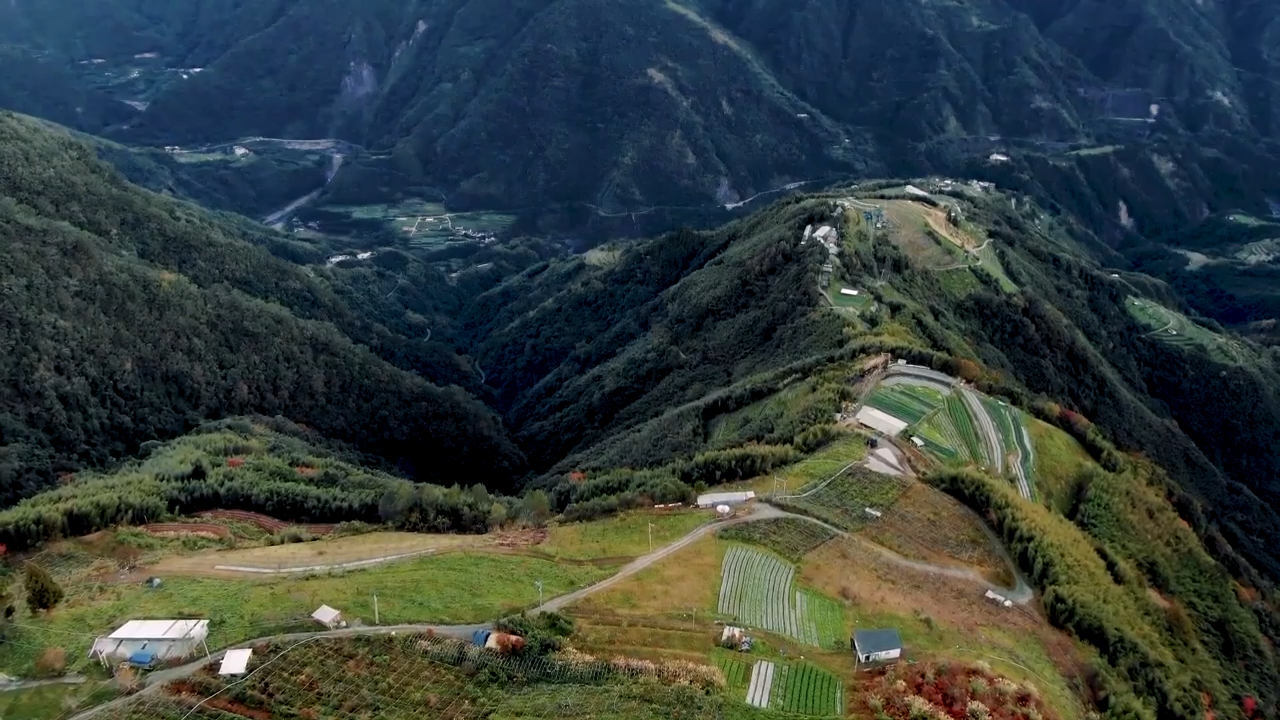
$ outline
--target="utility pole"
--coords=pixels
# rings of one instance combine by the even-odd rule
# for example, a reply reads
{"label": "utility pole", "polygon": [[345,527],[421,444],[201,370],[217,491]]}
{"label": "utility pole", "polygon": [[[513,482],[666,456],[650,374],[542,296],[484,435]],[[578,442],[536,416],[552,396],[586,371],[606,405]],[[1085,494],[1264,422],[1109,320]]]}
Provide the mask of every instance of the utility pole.
{"label": "utility pole", "polygon": [[380,624],[379,618],[379,614],[378,601],[376,593],[373,596],[373,602],[375,617],[375,625]]}
{"label": "utility pole", "polygon": [[542,606],[544,604],[543,599],[543,581],[537,580],[535,584],[538,590],[539,598],[539,606]]}
{"label": "utility pole", "polygon": [[648,526],[649,554],[653,554],[653,541],[652,537],[653,523],[649,521]]}

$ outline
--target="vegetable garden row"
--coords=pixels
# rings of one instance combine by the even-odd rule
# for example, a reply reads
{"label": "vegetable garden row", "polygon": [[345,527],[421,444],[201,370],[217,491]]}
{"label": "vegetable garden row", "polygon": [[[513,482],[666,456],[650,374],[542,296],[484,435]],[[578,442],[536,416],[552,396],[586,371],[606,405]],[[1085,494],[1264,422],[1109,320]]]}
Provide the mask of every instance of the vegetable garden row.
{"label": "vegetable garden row", "polygon": [[880,385],[867,399],[866,404],[890,414],[912,425],[919,423],[942,404],[942,394],[930,388],[904,384]]}
{"label": "vegetable garden row", "polygon": [[783,712],[824,717],[839,716],[843,715],[843,694],[841,681],[832,674],[817,666],[807,663],[799,663],[792,665],[778,665],[775,671],[769,707]]}
{"label": "vegetable garden row", "polygon": [[843,609],[837,602],[818,593],[793,588],[795,567],[775,555],[735,544],[726,553],[722,568],[722,578],[717,612],[733,617],[745,625],[788,637],[812,646],[833,647],[839,642],[844,631]]}

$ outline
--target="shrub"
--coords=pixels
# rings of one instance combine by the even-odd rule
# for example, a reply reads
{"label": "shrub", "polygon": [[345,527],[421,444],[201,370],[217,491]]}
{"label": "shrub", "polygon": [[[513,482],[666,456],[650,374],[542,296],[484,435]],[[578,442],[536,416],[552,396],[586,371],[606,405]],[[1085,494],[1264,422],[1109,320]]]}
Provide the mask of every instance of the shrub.
{"label": "shrub", "polygon": [[55,677],[64,675],[66,671],[66,658],[65,649],[58,647],[49,647],[35,660],[35,667],[38,674],[44,677]]}
{"label": "shrub", "polygon": [[39,611],[53,609],[63,598],[65,593],[48,572],[34,563],[28,562],[24,569],[24,586],[27,596],[27,603],[32,613]]}

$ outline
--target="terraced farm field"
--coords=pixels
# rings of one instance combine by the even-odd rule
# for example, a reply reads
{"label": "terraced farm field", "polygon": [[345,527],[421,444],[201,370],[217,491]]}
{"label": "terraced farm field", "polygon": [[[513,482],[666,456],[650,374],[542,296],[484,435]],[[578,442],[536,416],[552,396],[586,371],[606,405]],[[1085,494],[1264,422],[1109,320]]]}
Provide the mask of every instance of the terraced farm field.
{"label": "terraced farm field", "polygon": [[1183,348],[1197,346],[1203,349],[1216,360],[1227,363],[1240,363],[1246,355],[1242,346],[1197,324],[1186,316],[1145,298],[1129,297],[1124,302],[1125,308],[1137,321],[1150,329],[1148,336],[1159,342]]}
{"label": "terraced farm field", "polygon": [[813,646],[834,647],[843,632],[843,609],[838,603],[817,593],[794,588],[795,566],[770,553],[735,544],[726,554],[722,567],[722,579],[717,609],[720,614],[732,617],[746,626],[782,635]]}
{"label": "terraced farm field", "polygon": [[942,405],[944,400],[941,392],[932,388],[906,384],[896,384],[892,385],[881,385],[866,399],[866,404],[896,417],[912,425],[918,424]]}
{"label": "terraced farm field", "polygon": [[836,676],[817,666],[809,663],[799,663],[792,665],[778,665],[775,671],[769,705],[771,709],[794,714],[822,717],[842,716],[843,712],[843,685]]}
{"label": "terraced farm field", "polygon": [[717,534],[721,539],[762,546],[775,552],[792,561],[798,561],[811,551],[834,537],[836,533],[817,524],[796,518],[776,518],[756,522],[740,524],[723,529]]}
{"label": "terraced farm field", "polygon": [[836,527],[849,531],[854,531],[876,519],[865,510],[869,508],[882,512],[892,506],[909,484],[906,480],[876,473],[863,468],[852,468],[821,487],[805,495],[771,500],[774,504],[821,520]]}
{"label": "terraced farm field", "polygon": [[961,445],[967,457],[980,462],[984,458],[983,447],[974,424],[974,420],[959,394],[953,394],[947,400],[945,409],[948,418],[957,432]]}

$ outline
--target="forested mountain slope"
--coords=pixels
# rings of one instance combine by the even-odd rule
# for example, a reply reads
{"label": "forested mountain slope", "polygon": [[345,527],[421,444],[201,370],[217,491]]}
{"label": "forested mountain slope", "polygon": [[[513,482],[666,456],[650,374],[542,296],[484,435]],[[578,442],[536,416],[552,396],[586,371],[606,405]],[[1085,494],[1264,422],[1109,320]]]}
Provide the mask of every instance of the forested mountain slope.
{"label": "forested mountain slope", "polygon": [[435,387],[420,376],[392,366],[352,339],[377,344],[377,328],[359,319],[332,288],[245,240],[253,235],[235,221],[213,217],[195,207],[151,195],[128,185],[94,157],[89,147],[27,119],[0,115],[0,230],[3,234],[3,295],[0,405],[1,487],[6,503],[54,481],[58,474],[124,457],[146,440],[176,436],[205,419],[240,413],[280,414],[387,458],[422,478],[449,476],[462,466],[496,484],[510,486],[524,463],[495,416],[461,389]]}
{"label": "forested mountain slope", "polygon": [[[1275,139],[1277,12],[1267,3],[1234,0],[1208,5],[1191,0],[925,2],[778,0],[554,0],[330,3],[319,0],[281,0],[244,6],[201,0],[94,0],[87,11],[65,0],[0,7],[0,45],[80,76],[112,97],[146,107],[135,119],[120,118],[110,134],[130,142],[199,144],[250,136],[339,137],[366,148],[327,190],[334,199],[378,202],[402,195],[445,196],[457,207],[482,205],[542,213],[552,204],[617,211],[658,207],[727,204],[791,182],[857,174],[951,172],[994,151],[1049,155],[1092,144],[1176,148],[1159,153],[1179,171],[1140,178],[1143,192],[1181,192],[1191,214],[1230,209],[1233,203],[1262,208],[1267,189],[1243,186],[1238,194],[1210,191],[1182,177],[1218,177],[1216,154],[1223,153],[1247,175],[1262,174],[1277,152],[1257,146]],[[1049,167],[1036,166],[1032,178],[1064,202],[1080,189],[1056,187]],[[1123,196],[1092,183],[1108,211],[1091,229],[1098,233]]]}

